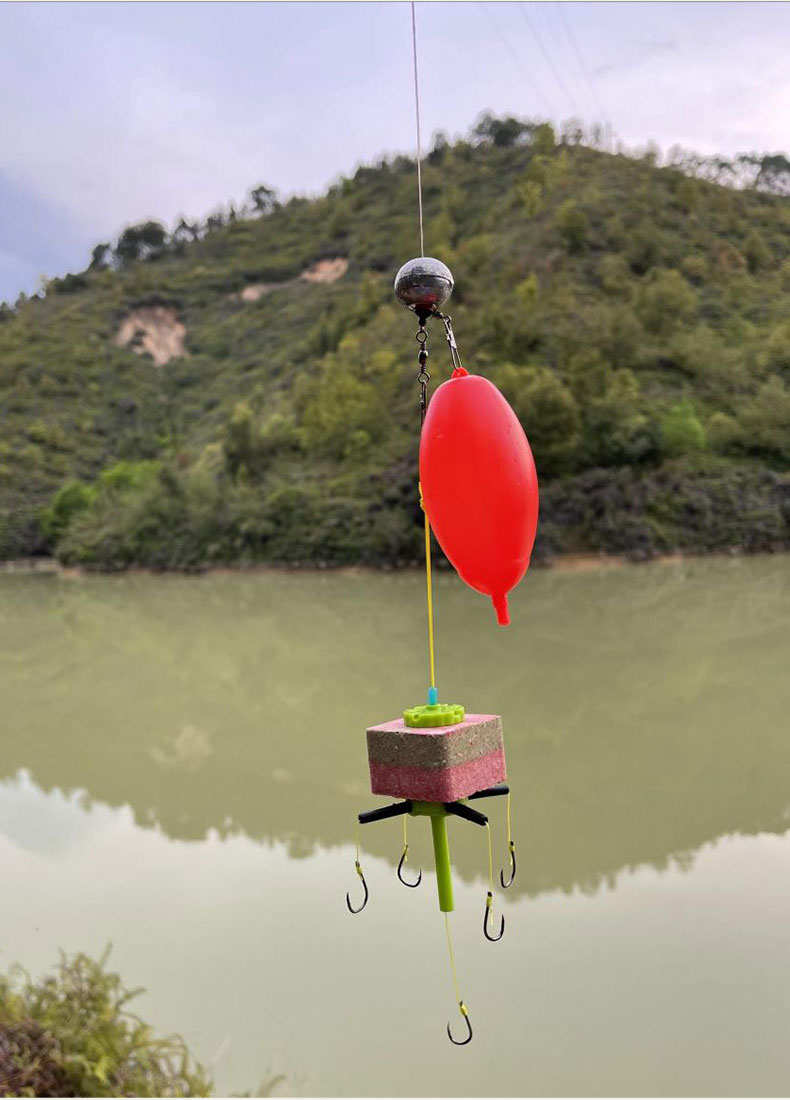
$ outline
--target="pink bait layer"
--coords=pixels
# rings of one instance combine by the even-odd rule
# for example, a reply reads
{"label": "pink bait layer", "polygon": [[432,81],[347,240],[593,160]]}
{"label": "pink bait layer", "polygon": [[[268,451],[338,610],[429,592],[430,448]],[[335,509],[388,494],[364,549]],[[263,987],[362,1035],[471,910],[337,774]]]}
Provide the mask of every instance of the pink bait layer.
{"label": "pink bait layer", "polygon": [[374,794],[432,802],[450,802],[465,798],[478,791],[505,781],[507,777],[504,751],[499,749],[473,761],[447,768],[404,767],[370,762],[371,789]]}

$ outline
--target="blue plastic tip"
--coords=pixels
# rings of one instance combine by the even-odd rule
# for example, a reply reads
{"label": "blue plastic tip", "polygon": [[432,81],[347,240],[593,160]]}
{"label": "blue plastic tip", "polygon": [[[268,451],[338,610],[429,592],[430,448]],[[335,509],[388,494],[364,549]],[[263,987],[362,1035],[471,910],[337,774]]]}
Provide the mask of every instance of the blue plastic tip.
{"label": "blue plastic tip", "polygon": [[437,705],[438,701],[438,690],[435,686],[431,686],[428,691],[428,705]]}

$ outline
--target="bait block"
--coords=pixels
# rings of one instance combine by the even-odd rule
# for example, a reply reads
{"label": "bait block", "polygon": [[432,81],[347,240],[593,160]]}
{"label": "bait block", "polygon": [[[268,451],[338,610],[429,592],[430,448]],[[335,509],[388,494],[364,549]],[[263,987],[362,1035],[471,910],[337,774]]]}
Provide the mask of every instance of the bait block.
{"label": "bait block", "polygon": [[366,732],[372,793],[429,802],[453,802],[507,780],[501,716],[466,714],[462,721],[450,725],[416,728],[409,726],[400,718],[368,728]]}

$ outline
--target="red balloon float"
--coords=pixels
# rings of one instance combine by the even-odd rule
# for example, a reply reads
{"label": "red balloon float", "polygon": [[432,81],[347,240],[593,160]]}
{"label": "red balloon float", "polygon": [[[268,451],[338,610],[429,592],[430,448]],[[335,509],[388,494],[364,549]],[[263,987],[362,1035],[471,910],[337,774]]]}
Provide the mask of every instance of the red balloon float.
{"label": "red balloon float", "polygon": [[509,624],[507,593],[520,582],[528,567],[536,533],[539,502],[537,475],[529,443],[517,416],[497,387],[485,378],[457,368],[450,379],[438,387],[429,404],[421,436],[419,463],[424,507],[439,544],[463,580],[474,589],[491,597],[500,626]]}

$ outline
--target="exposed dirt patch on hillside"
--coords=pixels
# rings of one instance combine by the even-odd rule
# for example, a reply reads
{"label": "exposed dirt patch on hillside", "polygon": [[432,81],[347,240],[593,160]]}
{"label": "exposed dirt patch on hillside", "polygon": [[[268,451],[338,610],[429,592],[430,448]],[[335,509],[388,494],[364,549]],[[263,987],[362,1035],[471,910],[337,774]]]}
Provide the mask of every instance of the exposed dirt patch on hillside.
{"label": "exposed dirt patch on hillside", "polygon": [[310,283],[333,283],[342,277],[348,271],[349,263],[345,257],[338,257],[331,259],[326,259],[319,261],[303,271],[300,276],[301,280]]}
{"label": "exposed dirt patch on hillside", "polygon": [[254,302],[266,294],[276,289],[280,285],[286,284],[258,283],[256,284],[251,284],[243,289],[237,297],[243,302]]}
{"label": "exposed dirt patch on hillside", "polygon": [[348,260],[344,257],[337,257],[319,261],[302,271],[297,278],[278,283],[254,283],[247,286],[239,293],[231,296],[235,300],[246,303],[251,303],[274,291],[305,282],[311,284],[326,284],[333,283],[346,274],[349,266]]}
{"label": "exposed dirt patch on hillside", "polygon": [[170,307],[157,305],[135,308],[122,321],[115,338],[116,345],[123,347],[127,347],[139,355],[149,355],[157,366],[162,367],[174,358],[186,357],[188,353],[185,348],[186,328],[178,318],[176,311]]}

